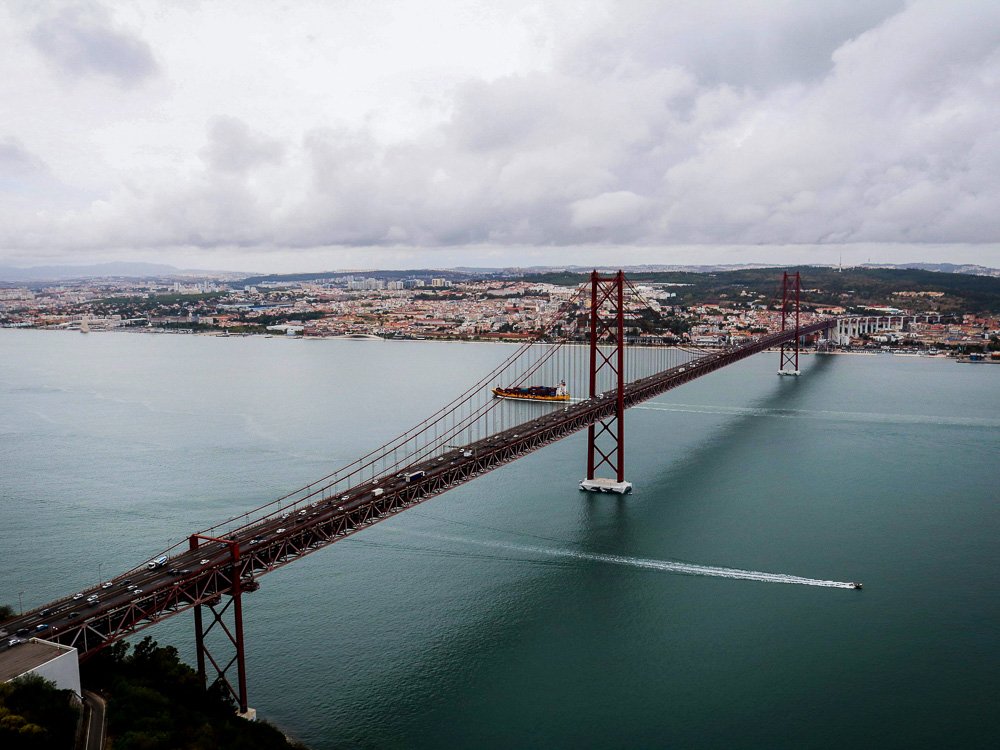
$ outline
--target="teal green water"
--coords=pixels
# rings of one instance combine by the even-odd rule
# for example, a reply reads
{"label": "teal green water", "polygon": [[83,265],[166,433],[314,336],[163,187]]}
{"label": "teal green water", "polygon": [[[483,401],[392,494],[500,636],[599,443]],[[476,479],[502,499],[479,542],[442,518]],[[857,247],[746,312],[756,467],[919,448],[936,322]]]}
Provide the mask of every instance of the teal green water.
{"label": "teal green water", "polygon": [[[901,357],[805,357],[801,379],[775,377],[776,355],[759,355],[657,398],[627,415],[628,477],[637,490],[626,500],[578,493],[585,457],[582,435],[573,436],[263,578],[246,609],[250,705],[311,747],[770,748],[993,748],[1000,733],[1000,508],[1000,368]],[[315,479],[415,423],[508,354],[505,346],[419,342],[322,341],[0,331],[0,600],[33,606],[124,569],[187,534]],[[863,591],[676,574],[629,565],[634,558],[688,562],[866,584]],[[149,632],[191,654],[191,617],[182,614]],[[617,565],[586,554],[624,557]]]}

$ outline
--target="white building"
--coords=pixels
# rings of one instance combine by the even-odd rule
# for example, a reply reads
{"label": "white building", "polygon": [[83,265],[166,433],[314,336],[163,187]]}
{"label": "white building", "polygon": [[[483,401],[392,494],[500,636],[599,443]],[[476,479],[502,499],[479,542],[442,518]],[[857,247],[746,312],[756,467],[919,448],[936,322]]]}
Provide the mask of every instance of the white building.
{"label": "white building", "polygon": [[30,638],[28,641],[8,648],[0,654],[0,682],[6,682],[27,674],[36,674],[55,683],[57,688],[72,690],[77,696],[81,696],[81,687],[77,649],[37,638]]}

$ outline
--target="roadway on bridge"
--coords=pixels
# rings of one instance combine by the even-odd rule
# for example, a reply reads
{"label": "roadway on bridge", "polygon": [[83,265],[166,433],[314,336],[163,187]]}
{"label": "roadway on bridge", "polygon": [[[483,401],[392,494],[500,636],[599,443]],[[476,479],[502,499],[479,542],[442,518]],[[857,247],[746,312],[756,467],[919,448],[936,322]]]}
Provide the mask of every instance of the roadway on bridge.
{"label": "roadway on bridge", "polygon": [[[282,508],[224,535],[239,546],[238,571],[233,571],[230,543],[204,540],[199,548],[172,555],[163,565],[151,564],[126,572],[104,583],[50,603],[4,624],[11,634],[32,634],[78,648],[83,657],[118,639],[197,604],[213,601],[232,590],[235,577],[248,581],[392,515],[614,414],[616,409],[615,391],[559,408],[478,441],[413,464],[403,472],[365,482],[331,498],[319,491],[313,503]],[[751,355],[805,334],[828,329],[830,318],[793,330],[772,334],[742,346],[714,352],[625,386],[624,403],[627,408]]]}

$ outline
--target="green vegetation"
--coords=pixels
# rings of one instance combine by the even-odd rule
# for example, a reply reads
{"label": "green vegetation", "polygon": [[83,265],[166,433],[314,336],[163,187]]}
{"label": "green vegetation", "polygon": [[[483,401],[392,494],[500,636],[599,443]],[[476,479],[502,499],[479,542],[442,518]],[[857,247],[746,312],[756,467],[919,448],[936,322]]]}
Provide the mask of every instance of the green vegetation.
{"label": "green vegetation", "polygon": [[0,685],[0,746],[8,750],[40,750],[52,748],[72,748],[74,740],[79,712],[72,691],[57,689],[53,683],[37,675],[26,675]]}
{"label": "green vegetation", "polygon": [[356,278],[376,278],[390,280],[414,278],[428,279],[436,277],[445,278],[452,281],[459,281],[476,277],[465,272],[451,270],[429,269],[411,269],[409,270],[376,270],[349,272],[341,271],[315,272],[265,275],[248,277],[240,281],[240,285],[255,286],[267,283],[279,283],[283,282],[296,283],[306,281],[318,281],[341,280],[348,276]]}
{"label": "green vegetation", "polygon": [[[788,269],[768,268],[706,273],[680,272],[632,272],[627,277],[635,284],[667,283],[685,285],[668,287],[677,294],[676,303],[680,305],[718,304],[721,298],[731,303],[749,302],[761,296],[765,302],[780,299],[781,274],[785,269],[802,273],[803,301],[810,305],[840,305],[848,308],[868,305],[902,307],[922,311],[993,313],[1000,312],[1000,278],[910,269],[850,268],[840,271],[834,268],[808,266]],[[559,272],[524,276],[525,281],[572,286],[585,282],[590,276],[581,273]],[[897,297],[892,293],[903,292],[944,292],[944,297]]]}
{"label": "green vegetation", "polygon": [[217,303],[226,293],[216,293],[203,293],[183,294],[175,293],[150,295],[146,298],[135,296],[108,297],[94,301],[91,306],[93,312],[100,315],[119,314],[129,317],[140,317],[144,314],[149,314],[172,309],[179,309],[201,303]]}
{"label": "green vegetation", "polygon": [[16,613],[13,607],[9,605],[0,605],[0,623],[1,623],[13,617]]}
{"label": "green vegetation", "polygon": [[[458,292],[434,292],[428,291],[418,293],[413,295],[413,299],[419,301],[452,301],[469,299],[470,295]],[[509,295],[512,297],[518,295]]]}
{"label": "green vegetation", "polygon": [[133,308],[146,308],[151,309],[156,307],[176,304],[217,300],[225,295],[225,293],[216,292],[212,293],[175,293],[151,294],[147,297],[127,296],[111,297],[95,300],[95,304],[118,305],[126,305]]}
{"label": "green vegetation", "polygon": [[319,311],[289,311],[267,314],[242,314],[237,318],[241,321],[253,326],[264,327],[275,325],[284,324],[291,320],[301,321],[305,321],[322,319],[326,313]]}
{"label": "green vegetation", "polygon": [[679,336],[690,331],[692,324],[691,320],[676,316],[670,315],[662,317],[659,324],[661,330],[668,331],[676,336]]}
{"label": "green vegetation", "polygon": [[239,750],[304,749],[301,745],[289,743],[280,731],[266,722],[250,722],[236,716],[234,703],[219,683],[204,691],[195,671],[181,661],[175,648],[159,646],[147,636],[132,649],[125,642],[119,642],[101,652],[84,665],[82,680],[89,689],[100,690],[108,699],[108,730],[112,750]]}
{"label": "green vegetation", "polygon": [[197,331],[215,331],[219,329],[214,326],[206,324],[183,321],[184,322],[177,321],[175,322],[166,322],[157,324],[157,328],[186,330]]}

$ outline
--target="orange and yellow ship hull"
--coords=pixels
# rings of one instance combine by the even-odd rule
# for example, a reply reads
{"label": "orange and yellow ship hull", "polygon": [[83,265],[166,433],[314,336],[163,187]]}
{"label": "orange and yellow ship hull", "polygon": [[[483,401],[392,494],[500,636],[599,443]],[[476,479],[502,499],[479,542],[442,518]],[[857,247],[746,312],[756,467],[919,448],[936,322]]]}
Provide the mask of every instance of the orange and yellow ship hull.
{"label": "orange and yellow ship hull", "polygon": [[566,402],[570,400],[569,394],[549,396],[544,395],[523,393],[500,388],[493,388],[492,392],[495,398],[503,398],[519,400],[525,400],[549,402]]}

